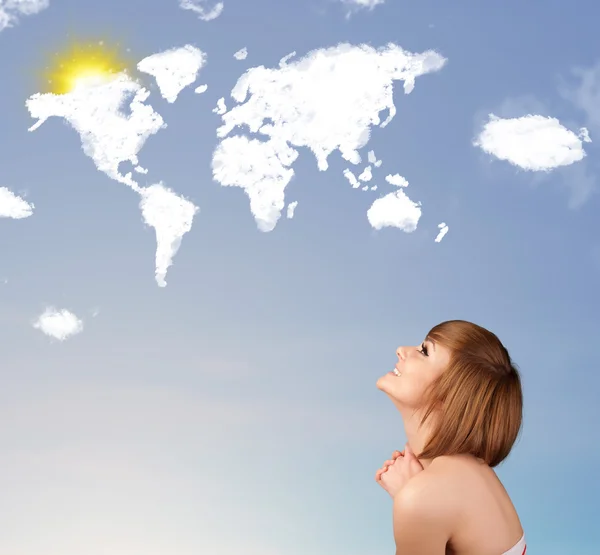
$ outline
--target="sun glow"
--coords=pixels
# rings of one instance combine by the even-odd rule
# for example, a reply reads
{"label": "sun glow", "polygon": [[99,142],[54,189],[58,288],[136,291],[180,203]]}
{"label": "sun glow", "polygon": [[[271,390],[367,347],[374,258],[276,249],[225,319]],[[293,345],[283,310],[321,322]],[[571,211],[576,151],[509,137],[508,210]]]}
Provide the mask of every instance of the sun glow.
{"label": "sun glow", "polygon": [[47,69],[45,73],[49,91],[55,94],[65,94],[79,88],[98,85],[109,81],[117,77],[120,73],[127,72],[134,65],[118,52],[118,47],[109,47],[102,41],[94,43],[88,43],[74,42],[68,47],[54,56],[53,63]]}

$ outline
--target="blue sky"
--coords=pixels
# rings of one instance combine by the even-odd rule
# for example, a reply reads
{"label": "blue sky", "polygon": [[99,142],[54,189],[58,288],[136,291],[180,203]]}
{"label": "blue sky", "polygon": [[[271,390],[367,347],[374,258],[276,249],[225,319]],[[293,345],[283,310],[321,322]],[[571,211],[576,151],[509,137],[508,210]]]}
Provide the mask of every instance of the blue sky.
{"label": "blue sky", "polygon": [[[35,205],[31,218],[0,218],[0,331],[2,335],[0,417],[0,554],[22,555],[303,554],[392,553],[391,501],[374,481],[375,471],[405,439],[399,414],[374,382],[392,367],[397,345],[415,344],[439,321],[461,317],[489,328],[500,337],[521,369],[525,396],[524,432],[499,473],[522,518],[530,553],[588,555],[599,552],[600,534],[591,521],[600,491],[593,483],[600,460],[597,408],[600,250],[597,228],[600,112],[595,100],[600,81],[596,25],[599,9],[592,1],[507,3],[387,2],[346,16],[346,9],[338,0],[226,2],[220,17],[204,22],[176,1],[51,1],[47,8],[0,32],[0,66],[3,70],[0,184]],[[221,96],[231,106],[230,91],[243,72],[254,66],[276,67],[282,57],[295,50],[298,56],[342,42],[382,47],[391,42],[415,54],[431,49],[449,60],[440,71],[418,77],[411,95],[394,81],[395,117],[385,129],[374,126],[362,156],[372,149],[383,163],[375,177],[379,192],[352,189],[341,172],[350,165],[336,151],[329,156],[329,170],[319,172],[313,154],[302,147],[285,198],[299,202],[293,219],[281,218],[272,232],[259,232],[244,191],[215,183],[210,166],[221,118],[211,111]],[[143,223],[135,192],[98,171],[83,151],[77,131],[53,117],[34,132],[25,101],[41,89],[40,71],[71,37],[121,44],[136,61],[170,48],[192,44],[209,56],[196,81],[169,104],[148,78],[149,102],[169,125],[146,142],[138,158],[150,173],[139,176],[141,186],[162,181],[200,208],[161,289],[154,279],[155,232]],[[535,114],[554,117],[575,134],[585,125],[591,137],[583,160],[545,172],[528,172],[472,146],[490,112],[507,119]],[[422,203],[422,214],[415,232],[369,226],[367,208],[385,189],[387,173],[405,176],[409,198]],[[48,306],[68,309],[84,321],[84,331],[60,343],[31,325]],[[434,242],[440,221],[450,226],[442,242]],[[247,60],[234,60],[233,52],[247,46]],[[198,96],[193,88],[206,82],[209,90]]]}

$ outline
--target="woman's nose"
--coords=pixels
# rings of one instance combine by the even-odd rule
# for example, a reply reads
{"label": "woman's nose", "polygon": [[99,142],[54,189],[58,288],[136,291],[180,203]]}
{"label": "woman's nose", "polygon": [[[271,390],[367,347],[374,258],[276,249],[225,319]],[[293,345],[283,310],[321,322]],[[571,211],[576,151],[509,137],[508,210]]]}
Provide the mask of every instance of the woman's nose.
{"label": "woman's nose", "polygon": [[403,347],[398,347],[396,351],[397,356],[401,359],[404,360],[405,358],[405,352]]}

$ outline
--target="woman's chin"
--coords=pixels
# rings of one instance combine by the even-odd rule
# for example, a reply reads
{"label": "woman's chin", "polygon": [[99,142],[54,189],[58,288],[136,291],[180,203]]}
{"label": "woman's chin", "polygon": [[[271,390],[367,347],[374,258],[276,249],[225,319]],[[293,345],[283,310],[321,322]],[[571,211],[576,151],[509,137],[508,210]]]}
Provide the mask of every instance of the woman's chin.
{"label": "woman's chin", "polygon": [[390,388],[390,376],[388,375],[384,375],[379,378],[376,383],[377,388],[382,391],[389,394]]}

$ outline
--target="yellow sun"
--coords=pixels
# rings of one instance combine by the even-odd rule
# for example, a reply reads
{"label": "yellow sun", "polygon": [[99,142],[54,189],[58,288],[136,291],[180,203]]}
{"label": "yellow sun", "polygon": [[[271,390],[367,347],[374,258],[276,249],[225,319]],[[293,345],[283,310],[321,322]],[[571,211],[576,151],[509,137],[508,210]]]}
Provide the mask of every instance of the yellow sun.
{"label": "yellow sun", "polygon": [[119,53],[118,47],[109,47],[102,40],[94,43],[73,42],[66,48],[55,55],[51,66],[46,69],[45,76],[48,84],[49,92],[56,94],[63,94],[73,91],[76,87],[91,86],[107,82],[113,79],[121,72],[128,72],[133,65],[127,58]]}

